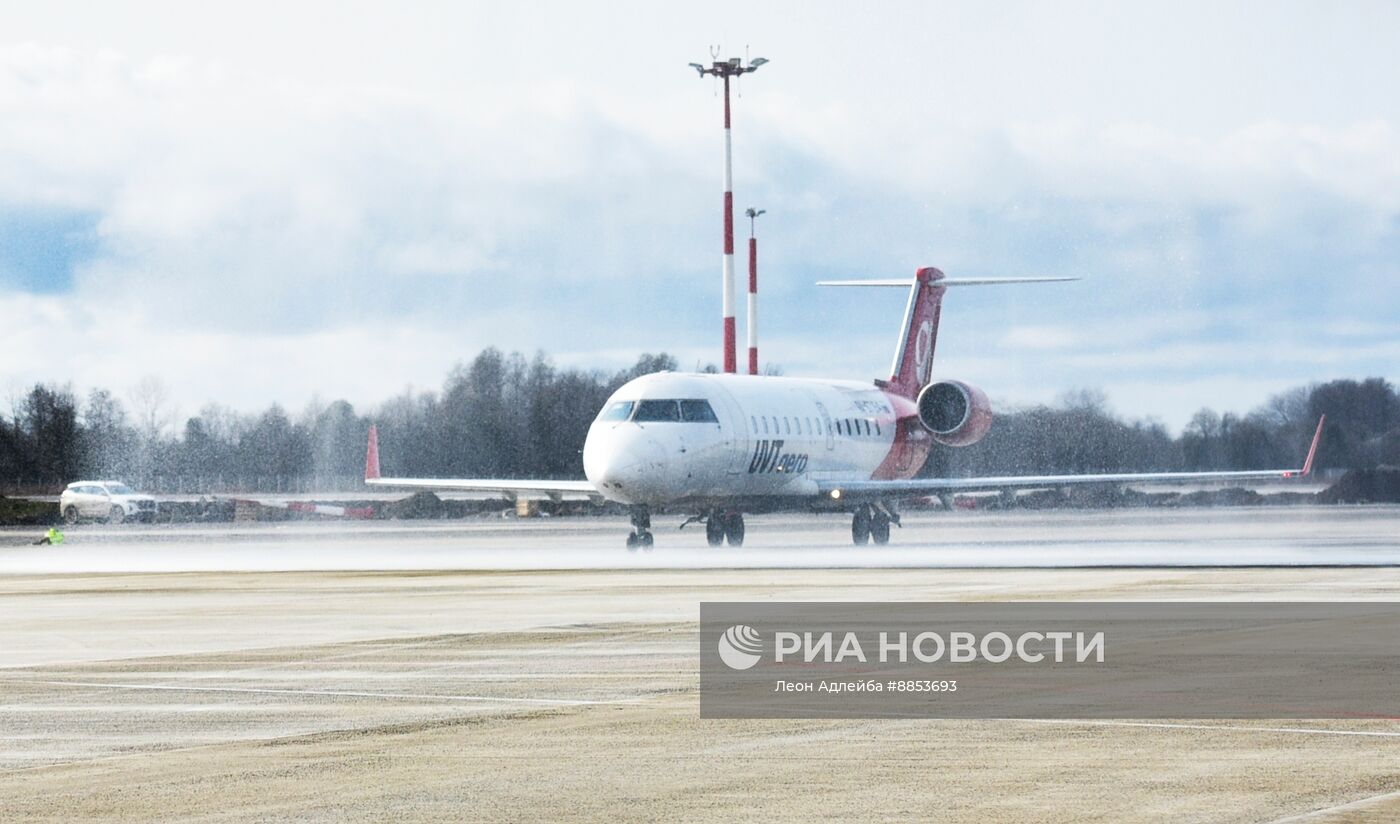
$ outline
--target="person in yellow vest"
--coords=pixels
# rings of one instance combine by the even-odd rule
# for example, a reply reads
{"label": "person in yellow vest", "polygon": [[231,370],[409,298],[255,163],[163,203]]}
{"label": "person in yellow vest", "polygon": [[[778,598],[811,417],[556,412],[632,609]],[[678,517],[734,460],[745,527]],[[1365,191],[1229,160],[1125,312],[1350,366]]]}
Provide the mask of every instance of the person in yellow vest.
{"label": "person in yellow vest", "polygon": [[34,545],[58,545],[63,543],[65,535],[55,527],[50,527],[42,538],[34,542]]}

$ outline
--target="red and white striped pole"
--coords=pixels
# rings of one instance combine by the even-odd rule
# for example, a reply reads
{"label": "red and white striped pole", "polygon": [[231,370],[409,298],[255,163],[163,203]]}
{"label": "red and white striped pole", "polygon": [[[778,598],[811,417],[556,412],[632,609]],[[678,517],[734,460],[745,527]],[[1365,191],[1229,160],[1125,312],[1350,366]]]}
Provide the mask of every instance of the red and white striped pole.
{"label": "red and white striped pole", "polygon": [[724,361],[724,372],[733,373],[737,372],[736,351],[735,306],[736,288],[734,266],[731,121],[730,98],[730,75],[726,72],[723,76],[724,96],[724,173],[723,218],[723,275],[722,298]]}
{"label": "red and white striped pole", "polygon": [[745,211],[750,220],[751,233],[749,240],[749,283],[746,326],[748,347],[749,375],[758,375],[757,321],[757,245],[755,227],[756,218],[767,211],[750,207]]}
{"label": "red and white striped pole", "polygon": [[[732,158],[730,78],[753,72],[768,61],[764,58],[756,58],[747,66],[743,66],[741,58],[732,58],[726,61],[715,60],[709,68],[697,63],[690,64],[702,77],[708,74],[722,79],[724,96],[724,175],[722,285],[722,305],[724,372],[735,373],[737,368],[735,313],[736,287],[734,266],[733,229]],[[717,57],[717,50],[712,50],[712,56]]]}

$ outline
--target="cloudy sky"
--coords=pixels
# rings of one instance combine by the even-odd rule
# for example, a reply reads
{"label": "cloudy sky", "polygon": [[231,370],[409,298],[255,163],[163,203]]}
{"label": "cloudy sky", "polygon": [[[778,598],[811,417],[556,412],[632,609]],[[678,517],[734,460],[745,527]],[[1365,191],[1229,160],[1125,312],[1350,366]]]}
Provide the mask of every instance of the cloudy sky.
{"label": "cloudy sky", "polygon": [[709,59],[709,45],[771,59],[735,100],[736,204],[762,206],[762,355],[791,375],[867,378],[886,372],[904,297],[892,291],[821,291],[810,284],[822,276],[896,276],[933,264],[953,275],[1078,274],[1082,282],[957,291],[946,301],[937,372],[975,382],[1005,404],[1049,400],[1070,389],[1101,387],[1117,411],[1180,426],[1197,407],[1244,410],[1289,386],[1338,376],[1400,378],[1400,4],[1101,4],[761,3],[282,3],[6,3],[0,40],[0,390],[12,397],[37,380],[127,391],[148,374],[160,377],[186,415],[211,399],[246,409],[342,397],[366,409],[407,387],[436,388],[451,365],[486,346],[551,353],[559,365],[617,368],[644,351],[672,351],[686,367],[719,360],[720,98],[685,64]]}

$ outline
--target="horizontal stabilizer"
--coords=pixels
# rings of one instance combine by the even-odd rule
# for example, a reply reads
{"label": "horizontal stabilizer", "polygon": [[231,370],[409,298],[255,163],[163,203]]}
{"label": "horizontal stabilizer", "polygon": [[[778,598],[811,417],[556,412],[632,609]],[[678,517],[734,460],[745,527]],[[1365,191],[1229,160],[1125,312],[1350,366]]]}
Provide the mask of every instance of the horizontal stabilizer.
{"label": "horizontal stabilizer", "polygon": [[[947,286],[997,285],[1004,284],[1077,281],[1081,278],[1060,276],[1034,276],[1032,277],[1000,278],[943,278],[935,281],[936,285]],[[851,286],[896,287],[908,288],[916,282],[911,278],[898,278],[896,279],[865,279],[820,281],[815,285],[844,287]]]}

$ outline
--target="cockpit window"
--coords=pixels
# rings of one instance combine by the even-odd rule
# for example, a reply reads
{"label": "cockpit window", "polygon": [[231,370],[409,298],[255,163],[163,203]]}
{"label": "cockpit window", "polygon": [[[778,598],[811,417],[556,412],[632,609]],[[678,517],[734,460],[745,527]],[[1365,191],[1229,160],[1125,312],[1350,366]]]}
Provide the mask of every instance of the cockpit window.
{"label": "cockpit window", "polygon": [[634,419],[637,422],[677,422],[681,419],[677,400],[643,400],[638,403],[636,415]]}
{"label": "cockpit window", "polygon": [[651,422],[663,422],[720,423],[709,402],[703,399],[650,399],[636,402],[636,412],[633,420],[640,423]]}
{"label": "cockpit window", "polygon": [[609,406],[599,417],[599,421],[624,421],[629,418],[635,405],[635,401],[618,401]]}
{"label": "cockpit window", "polygon": [[718,420],[708,401],[701,399],[684,399],[679,401],[682,418],[684,422],[695,422],[718,423]]}

